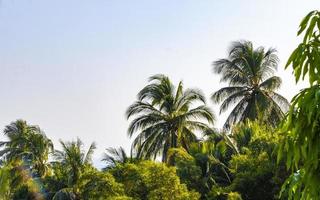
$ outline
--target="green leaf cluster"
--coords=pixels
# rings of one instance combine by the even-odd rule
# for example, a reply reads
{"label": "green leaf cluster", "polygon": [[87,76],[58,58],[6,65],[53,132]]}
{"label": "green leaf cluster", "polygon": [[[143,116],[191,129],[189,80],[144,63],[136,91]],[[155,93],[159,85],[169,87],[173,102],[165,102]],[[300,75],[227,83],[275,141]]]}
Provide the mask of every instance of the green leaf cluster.
{"label": "green leaf cluster", "polygon": [[119,183],[122,183],[124,186],[126,195],[138,200],[150,200],[173,200],[171,199],[180,200],[194,200],[199,199],[200,195],[196,192],[192,191],[188,191],[187,186],[181,183],[179,178],[176,174],[176,169],[173,167],[169,167],[163,163],[158,163],[151,161],[142,161],[136,164],[128,163],[118,166],[111,170],[111,172]]}
{"label": "green leaf cluster", "polygon": [[312,11],[301,22],[298,35],[304,34],[303,40],[293,52],[290,57],[287,63],[287,67],[291,64],[297,82],[301,79],[308,75],[310,87],[303,90],[292,99],[291,106],[286,118],[281,127],[281,132],[284,137],[278,149],[278,161],[285,160],[287,168],[291,170],[292,174],[283,186],[282,193],[288,193],[288,199],[298,199],[315,200],[320,199],[320,168],[319,164],[320,158],[320,138],[319,134],[320,130],[319,124],[320,118],[320,73],[320,11]]}
{"label": "green leaf cluster", "polygon": [[311,85],[315,84],[319,84],[320,70],[320,47],[319,49],[320,43],[320,12],[316,10],[310,12],[302,21],[299,28],[298,35],[304,34],[303,40],[298,46],[292,53],[287,62],[286,66],[287,68],[290,64],[294,70],[294,74],[297,82],[301,79],[303,80],[308,73],[309,81]]}

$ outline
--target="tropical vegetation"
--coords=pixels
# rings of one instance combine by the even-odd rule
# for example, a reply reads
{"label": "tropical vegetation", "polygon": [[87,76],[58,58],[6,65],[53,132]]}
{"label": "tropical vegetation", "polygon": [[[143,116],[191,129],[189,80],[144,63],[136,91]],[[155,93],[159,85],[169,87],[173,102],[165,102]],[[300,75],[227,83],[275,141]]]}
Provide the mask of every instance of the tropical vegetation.
{"label": "tropical vegetation", "polygon": [[[212,124],[214,120],[214,116],[212,112],[205,104],[205,98],[200,90],[192,89],[184,90],[183,84],[181,81],[176,88],[166,75],[156,75],[149,78],[150,84],[143,88],[138,94],[138,100],[129,107],[126,113],[128,118],[135,116],[128,128],[128,133],[131,138],[135,132],[139,132],[137,136],[134,140],[132,146],[136,151],[138,157],[147,159],[151,158],[155,159],[158,155],[162,155],[162,161],[166,161],[167,153],[170,148],[182,147],[187,150],[189,149],[189,144],[197,140],[195,133],[195,131],[205,131],[209,128],[209,124]],[[191,106],[196,103],[200,103],[200,105],[193,107]]]}
{"label": "tropical vegetation", "polygon": [[220,75],[221,80],[229,85],[213,93],[212,97],[213,103],[220,104],[220,112],[230,111],[223,128],[217,129],[214,124],[216,118],[201,90],[184,88],[182,80],[176,86],[167,75],[159,74],[149,77],[149,83],[138,93],[136,101],[126,110],[126,116],[130,123],[128,130],[128,136],[133,138],[130,154],[123,148],[106,147],[106,152],[101,161],[105,166],[101,169],[94,166],[92,159],[96,146],[93,141],[86,150],[80,138],[70,141],[60,140],[60,145],[55,145],[39,126],[29,124],[24,120],[19,119],[4,127],[3,134],[5,138],[0,144],[0,200],[132,200],[254,200],[291,199],[316,200],[320,199],[320,138],[319,134],[320,106],[320,11],[312,11],[301,22],[298,35],[304,34],[302,41],[289,57],[286,67],[292,66],[297,82],[307,78],[311,86],[302,90],[289,102],[277,90],[281,85],[281,78],[275,75],[279,61],[275,49],[255,48],[250,40],[233,42],[227,58],[214,61],[214,72]]}
{"label": "tropical vegetation", "polygon": [[259,116],[263,116],[265,121],[272,126],[276,126],[282,119],[289,105],[288,101],[281,95],[275,92],[281,85],[281,78],[273,75],[277,68],[279,59],[276,54],[276,50],[271,48],[267,50],[262,47],[254,48],[252,42],[248,41],[240,41],[232,43],[229,53],[228,58],[224,59],[220,59],[214,62],[214,72],[221,75],[221,81],[229,83],[229,87],[224,87],[214,93],[211,98],[216,103],[222,102],[220,109],[220,113],[225,111],[235,104],[223,127],[229,129],[234,123],[243,122],[247,119],[254,120]]}

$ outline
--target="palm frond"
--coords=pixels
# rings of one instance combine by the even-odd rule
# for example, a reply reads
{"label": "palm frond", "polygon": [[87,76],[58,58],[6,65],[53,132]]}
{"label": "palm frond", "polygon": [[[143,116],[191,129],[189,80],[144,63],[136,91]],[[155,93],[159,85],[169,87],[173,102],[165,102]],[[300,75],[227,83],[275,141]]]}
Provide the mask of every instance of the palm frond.
{"label": "palm frond", "polygon": [[165,119],[164,116],[160,115],[160,116],[156,113],[152,113],[145,115],[141,115],[137,117],[133,120],[130,122],[128,130],[128,135],[131,137],[136,131],[144,129],[150,126],[154,125],[163,121],[165,121],[166,117]]}
{"label": "palm frond", "polygon": [[247,87],[243,86],[231,86],[229,87],[225,87],[220,89],[214,93],[212,94],[211,98],[214,103],[219,103],[229,97],[229,96],[241,91],[249,89]]}
{"label": "palm frond", "polygon": [[213,64],[214,68],[213,69],[214,73],[221,75],[220,81],[223,82],[227,82],[231,85],[239,85],[239,84],[243,85],[248,84],[249,79],[248,78],[248,77],[243,70],[238,64],[238,63],[233,60],[223,59],[222,59],[215,61]]}
{"label": "palm frond", "polygon": [[220,107],[220,114],[228,109],[229,109],[229,108],[231,104],[235,104],[243,99],[248,95],[250,95],[250,94],[247,90],[244,90],[240,91],[228,96],[222,103]]}
{"label": "palm frond", "polygon": [[199,101],[201,103],[206,103],[205,96],[201,90],[199,89],[188,89],[184,91],[182,95],[177,99],[175,103],[178,110],[182,108],[185,105],[189,106],[193,103],[197,101]]}
{"label": "palm frond", "polygon": [[235,122],[239,121],[248,103],[247,102],[245,98],[243,98],[233,109],[230,113],[226,121],[223,126],[223,127],[225,130],[229,130],[234,123],[235,125]]}
{"label": "palm frond", "polygon": [[261,89],[269,91],[273,91],[279,89],[281,85],[282,82],[280,77],[276,76],[273,76],[269,78],[261,83],[259,86]]}
{"label": "palm frond", "polygon": [[215,115],[214,115],[212,110],[208,107],[204,105],[200,105],[202,106],[199,106],[190,110],[186,113],[178,117],[189,119],[204,120],[206,120],[209,124],[213,124],[215,120]]}
{"label": "palm frond", "polygon": [[160,111],[154,107],[154,106],[146,102],[137,101],[130,106],[129,107],[126,112],[127,119],[128,119],[132,116],[138,114],[142,112],[147,113],[156,113],[160,115],[162,115],[161,111]]}
{"label": "palm frond", "polygon": [[107,164],[107,168],[113,167],[119,163],[125,163],[132,158],[126,154],[126,153],[123,147],[115,148],[111,148],[113,147],[105,149],[107,152],[105,153],[103,158],[102,161],[105,161]]}
{"label": "palm frond", "polygon": [[288,100],[286,98],[279,94],[275,92],[268,92],[268,94],[273,100],[278,106],[279,104],[279,106],[284,113],[285,113],[289,110],[290,104]]}
{"label": "palm frond", "polygon": [[96,148],[96,143],[94,142],[92,142],[87,151],[84,157],[84,163],[88,164],[92,162],[92,158],[94,151]]}

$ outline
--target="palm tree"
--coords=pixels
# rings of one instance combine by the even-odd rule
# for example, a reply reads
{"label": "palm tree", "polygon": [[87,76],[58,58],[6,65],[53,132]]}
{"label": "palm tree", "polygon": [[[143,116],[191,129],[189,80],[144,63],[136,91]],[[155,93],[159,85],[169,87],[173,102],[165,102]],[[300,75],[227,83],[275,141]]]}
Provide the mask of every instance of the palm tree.
{"label": "palm tree", "polygon": [[82,172],[85,168],[87,166],[91,164],[92,160],[92,156],[96,147],[95,143],[91,143],[88,150],[86,151],[83,150],[83,144],[82,142],[78,137],[76,141],[66,142],[64,142],[60,140],[60,144],[61,144],[63,149],[62,151],[56,150],[55,155],[56,160],[62,164],[69,173],[68,185],[71,187],[78,183],[80,177]]}
{"label": "palm tree", "polygon": [[187,152],[183,149],[179,148],[171,148],[168,153],[168,159],[167,163],[169,164],[173,162],[176,162],[177,173],[180,177],[181,181],[187,185],[190,190],[194,189],[202,195],[202,199],[208,199],[207,195],[211,190],[214,185],[227,185],[231,183],[230,172],[229,173],[228,163],[233,153],[233,149],[228,143],[222,135],[215,133],[211,132],[211,134],[206,135],[206,138],[197,142],[191,144],[190,147],[189,152]]}
{"label": "palm tree", "polygon": [[127,155],[127,154],[123,147],[115,148],[111,148],[113,147],[105,149],[107,152],[105,153],[103,158],[102,161],[104,161],[107,163],[107,167],[103,169],[106,169],[104,170],[114,167],[118,164],[122,164],[135,161],[137,158],[131,154],[132,155]]}
{"label": "palm tree", "polygon": [[49,154],[53,149],[53,144],[51,140],[47,138],[44,132],[38,126],[28,125],[26,121],[22,120],[18,120],[5,127],[4,132],[5,136],[7,136],[9,140],[7,141],[0,142],[0,146],[5,147],[0,152],[3,160],[12,161],[17,159],[24,161],[24,164],[30,165],[33,171],[37,173],[42,178],[48,171],[48,158]]}
{"label": "palm tree", "polygon": [[43,176],[47,175],[50,170],[50,165],[48,162],[48,157],[51,152],[53,152],[53,145],[52,141],[45,136],[44,133],[38,134],[40,133],[32,133],[29,137],[28,143],[28,147],[30,154],[30,160],[31,158],[33,168],[40,177],[45,177]]}
{"label": "palm tree", "polygon": [[4,130],[4,134],[8,139],[8,141],[1,141],[0,146],[4,147],[0,154],[3,160],[7,160],[9,161],[17,159],[25,160],[27,158],[26,155],[28,137],[29,137],[31,133],[36,132],[38,132],[37,127],[28,125],[26,121],[22,120],[18,120],[14,122],[13,122],[9,125],[6,126]]}
{"label": "palm tree", "polygon": [[[209,126],[204,122],[213,123],[214,119],[214,116],[210,109],[205,105],[205,98],[201,91],[192,89],[184,90],[182,82],[179,83],[176,89],[167,76],[161,75],[155,75],[149,78],[150,84],[145,87],[139,92],[137,101],[129,107],[126,113],[128,119],[134,116],[135,117],[130,124],[128,131],[129,136],[132,137],[134,133],[139,132],[133,142],[132,147],[137,153],[137,157],[142,158],[151,158],[155,159],[157,156],[162,154],[162,161],[165,161],[168,149],[174,147],[182,147],[188,150],[190,143],[196,140],[195,131],[205,131]],[[200,104],[196,107],[191,106],[196,103]]]}
{"label": "palm tree", "polygon": [[277,67],[279,59],[277,57],[275,49],[270,49],[266,51],[262,46],[254,49],[252,43],[248,41],[240,41],[232,43],[229,53],[228,58],[218,60],[213,63],[214,68],[214,72],[221,75],[221,81],[229,83],[229,86],[222,88],[214,93],[212,96],[212,100],[216,103],[222,103],[220,107],[220,113],[224,112],[233,105],[236,104],[227,119],[224,125],[224,129],[229,129],[234,123],[246,121],[246,119],[253,120],[259,117],[265,122],[273,126],[277,125],[279,121],[283,118],[284,114],[287,110],[289,105],[288,101],[282,96],[274,91],[281,87],[281,78],[273,75]]}
{"label": "palm tree", "polygon": [[215,140],[215,142],[208,140],[201,141],[197,143],[194,143],[190,151],[190,153],[196,161],[196,165],[200,167],[201,171],[201,177],[203,185],[204,186],[201,193],[207,193],[211,190],[212,186],[218,183],[221,184],[230,184],[231,182],[228,165],[226,159],[226,155],[229,149],[225,141],[221,138],[219,142]]}

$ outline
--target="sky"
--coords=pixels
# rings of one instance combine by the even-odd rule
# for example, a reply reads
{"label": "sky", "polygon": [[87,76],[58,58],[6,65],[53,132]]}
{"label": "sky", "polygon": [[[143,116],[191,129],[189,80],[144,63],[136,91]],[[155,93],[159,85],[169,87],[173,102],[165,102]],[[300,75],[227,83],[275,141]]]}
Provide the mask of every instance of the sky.
{"label": "sky", "polygon": [[[238,40],[251,40],[255,46],[273,47],[277,49],[280,60],[277,75],[282,77],[283,84],[279,92],[290,100],[300,89],[307,86],[306,82],[295,84],[291,70],[283,70],[288,57],[300,40],[296,35],[299,23],[308,12],[319,8],[320,0],[270,0],[266,1],[246,0],[227,0],[223,1],[213,0],[134,0],[89,0],[0,0],[0,130],[16,119],[24,119],[31,124],[39,125],[59,149],[59,139],[73,140],[78,137],[88,146],[94,140],[98,146],[93,161],[98,165],[105,148],[122,146],[129,151],[131,142],[127,135],[128,121],[125,117],[125,109],[136,100],[136,95],[146,84],[149,76],[160,73],[168,75],[176,84],[182,79],[186,87],[202,89],[206,95],[209,105],[217,115],[216,127],[221,128],[228,113],[219,115],[218,106],[213,104],[209,98],[212,93],[225,85],[219,82],[219,76],[212,73],[212,62],[220,58],[226,58],[230,42]],[[5,138],[1,134],[0,141]]]}

